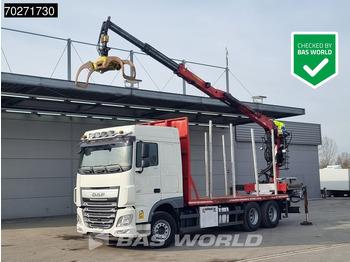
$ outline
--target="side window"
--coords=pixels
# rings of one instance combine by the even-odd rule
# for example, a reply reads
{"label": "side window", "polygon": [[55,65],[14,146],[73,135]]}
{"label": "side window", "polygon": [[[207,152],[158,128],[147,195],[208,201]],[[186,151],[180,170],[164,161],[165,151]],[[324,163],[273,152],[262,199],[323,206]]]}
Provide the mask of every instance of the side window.
{"label": "side window", "polygon": [[[147,161],[149,165],[147,166],[157,166],[158,164],[158,145],[155,143],[148,143],[142,142],[144,143],[138,142],[136,146],[136,167],[142,167],[142,163],[141,165],[142,160],[143,160]],[[142,144],[147,144],[148,146],[148,156],[142,159]]]}

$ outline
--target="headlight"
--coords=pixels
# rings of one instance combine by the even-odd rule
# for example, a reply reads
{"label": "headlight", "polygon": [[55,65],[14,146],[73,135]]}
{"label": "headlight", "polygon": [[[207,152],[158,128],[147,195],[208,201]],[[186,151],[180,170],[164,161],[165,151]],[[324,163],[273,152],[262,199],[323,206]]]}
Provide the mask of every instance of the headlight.
{"label": "headlight", "polygon": [[133,217],[132,213],[127,215],[122,216],[118,219],[117,223],[117,227],[126,226],[130,225],[132,221]]}
{"label": "headlight", "polygon": [[77,214],[77,223],[80,224],[82,222],[79,214]]}
{"label": "headlight", "polygon": [[114,130],[110,130],[107,132],[107,136],[114,136],[115,132]]}
{"label": "headlight", "polygon": [[73,200],[76,205],[77,203],[77,188],[74,188],[73,195]]}

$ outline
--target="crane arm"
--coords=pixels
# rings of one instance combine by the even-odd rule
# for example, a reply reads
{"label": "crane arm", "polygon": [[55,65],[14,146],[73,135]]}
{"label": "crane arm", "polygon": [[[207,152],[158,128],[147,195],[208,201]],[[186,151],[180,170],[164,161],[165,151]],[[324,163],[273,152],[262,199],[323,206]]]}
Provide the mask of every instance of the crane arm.
{"label": "crane arm", "polygon": [[236,109],[249,118],[261,126],[267,132],[271,132],[271,130],[276,128],[273,121],[232,96],[230,93],[222,91],[211,86],[210,82],[206,82],[196,75],[188,70],[183,64],[179,64],[174,61],[150,45],[141,41],[110,21],[110,17],[108,17],[107,21],[103,22],[99,38],[99,52],[101,56],[108,56],[109,49],[106,44],[106,41],[102,41],[106,38],[109,29],[141,49],[144,52],[171,70],[180,77],[190,84],[194,86],[212,98],[220,100],[231,107]]}

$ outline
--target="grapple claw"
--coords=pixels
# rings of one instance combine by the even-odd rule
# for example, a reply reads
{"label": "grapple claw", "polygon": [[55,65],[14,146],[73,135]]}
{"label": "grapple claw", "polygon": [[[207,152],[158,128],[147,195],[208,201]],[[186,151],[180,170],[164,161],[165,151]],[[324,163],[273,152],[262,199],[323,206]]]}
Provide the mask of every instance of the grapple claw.
{"label": "grapple claw", "polygon": [[[134,65],[131,61],[127,60],[123,60],[118,57],[114,56],[111,57],[107,56],[103,56],[94,62],[90,61],[81,66],[77,72],[75,83],[76,86],[82,88],[86,88],[91,74],[95,71],[102,73],[112,70],[118,70],[122,69],[122,73],[124,78],[131,81],[134,81],[136,76],[136,70]],[[83,69],[88,69],[89,71],[85,84],[82,84],[78,82],[78,78],[80,73]],[[130,76],[125,74],[124,70],[124,66],[125,64],[129,65],[132,69],[132,75]]]}
{"label": "grapple claw", "polygon": [[[89,79],[91,74],[95,71],[93,63],[90,61],[81,66],[77,72],[75,81],[75,85],[78,87],[83,88],[87,88]],[[85,69],[88,69],[89,71],[85,84],[82,84],[78,82],[78,78],[81,71]]]}

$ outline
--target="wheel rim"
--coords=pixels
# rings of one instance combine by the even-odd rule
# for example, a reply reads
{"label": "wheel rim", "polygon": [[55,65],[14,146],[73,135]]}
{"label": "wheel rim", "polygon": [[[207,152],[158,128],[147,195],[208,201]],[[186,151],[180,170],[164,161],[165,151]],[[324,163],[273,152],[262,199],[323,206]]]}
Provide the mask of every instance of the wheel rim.
{"label": "wheel rim", "polygon": [[171,227],[169,223],[167,221],[163,220],[158,220],[154,225],[153,230],[153,234],[157,240],[162,240],[164,241],[168,239],[171,233]]}
{"label": "wheel rim", "polygon": [[252,225],[256,225],[257,224],[259,219],[258,210],[254,208],[252,208],[251,210],[250,208],[249,215],[249,221],[250,221]]}
{"label": "wheel rim", "polygon": [[278,214],[276,207],[272,206],[271,206],[268,211],[268,214],[270,221],[275,222],[277,219],[277,212]]}

